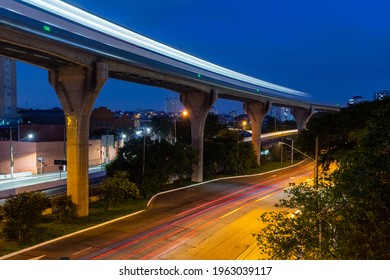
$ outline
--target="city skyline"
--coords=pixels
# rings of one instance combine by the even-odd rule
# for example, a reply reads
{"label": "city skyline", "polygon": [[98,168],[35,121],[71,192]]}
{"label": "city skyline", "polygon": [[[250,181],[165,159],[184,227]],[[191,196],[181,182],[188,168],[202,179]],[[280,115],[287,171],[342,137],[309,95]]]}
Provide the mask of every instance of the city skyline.
{"label": "city skyline", "polygon": [[[389,88],[390,70],[386,63],[390,57],[390,21],[386,15],[390,4],[384,1],[377,1],[375,6],[364,1],[344,1],[340,3],[336,1],[318,2],[314,3],[301,1],[294,3],[287,1],[268,2],[256,1],[247,1],[243,4],[226,3],[221,1],[144,1],[140,2],[116,1],[115,5],[106,5],[105,1],[72,0],[68,2],[148,37],[206,60],[239,72],[273,83],[309,93],[313,103],[321,103],[344,106],[352,96],[358,95],[370,101],[375,91]],[[179,97],[179,94],[167,90],[110,79],[103,88],[94,107],[104,106],[117,110],[133,110],[137,108],[163,110],[165,98]],[[61,107],[60,103],[49,83],[47,71],[34,66],[18,62],[17,68],[18,78],[18,107],[48,109],[54,107]],[[219,99],[215,105],[217,111],[223,113],[233,110],[242,111],[241,103]]]}

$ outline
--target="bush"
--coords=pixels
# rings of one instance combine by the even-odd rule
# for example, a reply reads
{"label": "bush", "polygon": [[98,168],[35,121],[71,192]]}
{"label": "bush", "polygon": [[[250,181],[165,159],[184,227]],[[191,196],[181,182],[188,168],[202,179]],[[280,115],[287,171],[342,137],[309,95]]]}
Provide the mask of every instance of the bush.
{"label": "bush", "polygon": [[59,223],[66,223],[70,221],[74,218],[76,217],[76,204],[71,200],[71,196],[63,195],[62,195],[52,199],[52,206],[53,210],[55,210],[54,220]]}
{"label": "bush", "polygon": [[42,211],[50,207],[50,201],[43,193],[37,192],[25,192],[16,195],[12,195],[6,199],[4,206],[2,208],[2,215],[3,219],[2,224],[2,233],[7,237],[11,239],[23,239],[27,237],[35,224],[39,222],[42,215]]}
{"label": "bush", "polygon": [[112,177],[107,178],[102,181],[102,198],[105,203],[109,211],[113,204],[118,204],[123,201],[129,199],[137,199],[140,197],[138,188],[135,183],[131,182],[126,171],[119,171]]}

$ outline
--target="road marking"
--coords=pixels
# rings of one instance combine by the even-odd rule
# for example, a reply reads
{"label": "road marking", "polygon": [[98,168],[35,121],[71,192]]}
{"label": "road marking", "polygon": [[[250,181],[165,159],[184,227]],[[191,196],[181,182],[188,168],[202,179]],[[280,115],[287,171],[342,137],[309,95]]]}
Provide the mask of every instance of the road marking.
{"label": "road marking", "polygon": [[221,220],[223,218],[238,211],[244,207],[244,206],[237,208],[234,210],[220,217]]}
{"label": "road marking", "polygon": [[29,259],[30,260],[38,260],[46,256],[46,254],[39,256]]}
{"label": "road marking", "polygon": [[270,194],[261,198],[260,198],[254,202],[258,202],[267,198],[271,196],[275,195],[275,193],[271,194]]}
{"label": "road marking", "polygon": [[75,255],[83,252],[88,250],[92,248],[93,247],[90,247],[86,248],[80,251],[74,253],[71,255]]}

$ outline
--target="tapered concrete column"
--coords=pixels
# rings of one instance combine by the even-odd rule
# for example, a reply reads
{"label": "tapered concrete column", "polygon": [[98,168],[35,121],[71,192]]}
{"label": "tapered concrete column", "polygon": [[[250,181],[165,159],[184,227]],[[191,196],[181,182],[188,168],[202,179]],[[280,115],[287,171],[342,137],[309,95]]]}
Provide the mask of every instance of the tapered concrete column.
{"label": "tapered concrete column", "polygon": [[188,111],[191,124],[191,141],[192,149],[198,152],[198,157],[194,161],[192,165],[192,181],[197,182],[203,182],[203,164],[204,130],[205,122],[208,114],[212,106],[217,99],[217,93],[213,91],[209,93],[205,92],[197,92],[181,94],[180,99],[181,103],[185,106],[186,110]]}
{"label": "tapered concrete column", "polygon": [[313,114],[313,110],[311,106],[310,109],[300,108],[297,107],[292,109],[292,114],[296,120],[298,132],[305,128],[308,121]]}
{"label": "tapered concrete column", "polygon": [[77,216],[87,216],[89,213],[89,202],[88,198],[89,194],[88,161],[88,147],[90,116],[96,99],[100,90],[108,78],[107,64],[98,62],[92,69],[77,66],[71,67],[63,67],[49,73],[49,79],[51,84],[59,98],[63,108],[66,120],[66,129],[67,141],[66,145],[67,155],[67,194],[72,196],[72,200],[77,206]]}
{"label": "tapered concrete column", "polygon": [[252,132],[252,142],[257,158],[257,163],[260,164],[261,142],[261,130],[263,121],[266,115],[272,106],[271,102],[248,102],[243,104],[244,106],[244,110],[248,116],[251,122]]}

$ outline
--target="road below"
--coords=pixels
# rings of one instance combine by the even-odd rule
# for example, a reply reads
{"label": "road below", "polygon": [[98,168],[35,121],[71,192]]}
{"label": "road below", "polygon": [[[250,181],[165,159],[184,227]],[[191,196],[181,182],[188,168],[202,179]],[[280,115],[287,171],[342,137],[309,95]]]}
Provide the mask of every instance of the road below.
{"label": "road below", "polygon": [[[41,174],[37,174],[26,176],[16,177],[12,179],[4,179],[0,180],[0,205],[5,201],[3,200],[9,196],[24,192],[37,191],[43,191],[52,189],[63,186],[62,192],[66,192],[67,172],[50,172],[52,173]],[[89,176],[90,182],[97,178],[104,177],[106,173],[102,166],[95,166],[89,168]]]}
{"label": "road below", "polygon": [[138,213],[56,240],[4,257],[8,259],[57,259],[64,257],[71,259],[112,259],[116,260],[125,259],[213,260],[256,259],[260,257],[253,234],[257,233],[261,227],[261,223],[257,220],[263,211],[274,210],[274,205],[283,195],[283,189],[287,188],[291,182],[297,183],[313,178],[313,165],[305,163],[282,170],[254,176],[239,177],[208,182],[159,195],[152,199],[147,209]]}

